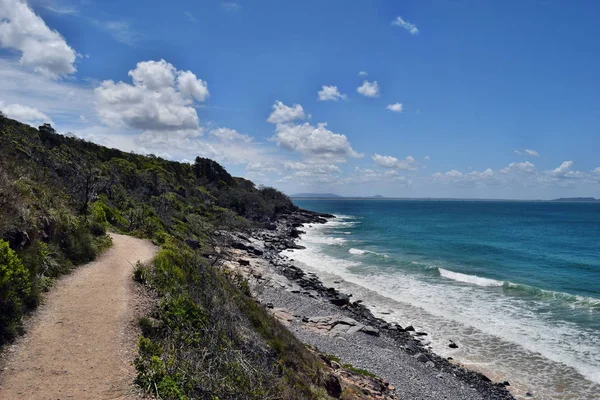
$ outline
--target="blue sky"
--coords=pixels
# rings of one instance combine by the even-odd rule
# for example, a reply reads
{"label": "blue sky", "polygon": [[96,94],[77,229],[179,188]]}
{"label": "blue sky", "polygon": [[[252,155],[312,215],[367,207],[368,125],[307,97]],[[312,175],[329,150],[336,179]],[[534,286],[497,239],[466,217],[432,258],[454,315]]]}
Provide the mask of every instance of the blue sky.
{"label": "blue sky", "polygon": [[214,158],[235,174],[288,192],[335,192],[340,194],[421,197],[539,198],[600,195],[600,26],[597,22],[600,6],[594,2],[540,1],[301,1],[158,1],[0,0],[0,108],[5,114],[34,125],[50,120],[57,130],[128,151],[151,153],[175,160],[193,160],[197,155]]}

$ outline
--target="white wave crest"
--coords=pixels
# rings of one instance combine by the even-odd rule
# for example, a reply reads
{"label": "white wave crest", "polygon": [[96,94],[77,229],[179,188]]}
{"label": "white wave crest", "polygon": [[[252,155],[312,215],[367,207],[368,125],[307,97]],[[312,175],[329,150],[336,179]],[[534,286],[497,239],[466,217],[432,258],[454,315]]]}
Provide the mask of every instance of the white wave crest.
{"label": "white wave crest", "polygon": [[347,251],[351,254],[356,255],[363,255],[367,253],[369,252],[365,250],[362,250],[354,248],[351,248]]}
{"label": "white wave crest", "polygon": [[446,270],[442,268],[438,268],[440,275],[445,278],[466,283],[475,284],[473,285],[488,287],[496,287],[503,286],[504,282],[492,279],[486,278],[454,272]]}

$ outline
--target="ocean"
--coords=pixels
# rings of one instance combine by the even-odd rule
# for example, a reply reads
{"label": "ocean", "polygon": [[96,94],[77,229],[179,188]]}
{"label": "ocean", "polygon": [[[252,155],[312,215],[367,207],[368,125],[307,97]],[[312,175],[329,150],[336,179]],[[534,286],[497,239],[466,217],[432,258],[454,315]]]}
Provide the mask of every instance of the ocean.
{"label": "ocean", "polygon": [[[294,203],[302,208],[338,216],[326,224],[305,226],[300,243],[307,248],[287,254],[305,268],[315,273],[327,284],[352,294],[354,300],[361,299],[377,316],[428,332],[429,345],[441,356],[449,357],[496,380],[508,380],[515,395],[523,398],[528,391],[537,399],[600,399],[600,203],[524,202],[508,201],[324,200],[295,199]],[[458,344],[458,349],[448,348],[450,339]]]}

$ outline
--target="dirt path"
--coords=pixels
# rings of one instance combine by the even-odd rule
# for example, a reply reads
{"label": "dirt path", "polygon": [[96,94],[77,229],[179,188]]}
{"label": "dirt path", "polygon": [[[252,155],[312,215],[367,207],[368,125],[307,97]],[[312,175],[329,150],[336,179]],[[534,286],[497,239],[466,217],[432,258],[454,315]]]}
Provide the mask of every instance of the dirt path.
{"label": "dirt path", "polygon": [[138,260],[149,261],[157,250],[150,242],[127,236],[112,234],[113,246],[95,261],[77,269],[70,275],[60,279],[56,286],[46,297],[44,304],[30,322],[28,333],[11,348],[3,369],[0,373],[0,400],[23,399],[129,399],[134,397],[132,381],[136,373],[131,363],[135,356],[137,336],[132,322],[136,317],[136,309],[139,305],[139,296],[136,296],[132,275],[133,266]]}

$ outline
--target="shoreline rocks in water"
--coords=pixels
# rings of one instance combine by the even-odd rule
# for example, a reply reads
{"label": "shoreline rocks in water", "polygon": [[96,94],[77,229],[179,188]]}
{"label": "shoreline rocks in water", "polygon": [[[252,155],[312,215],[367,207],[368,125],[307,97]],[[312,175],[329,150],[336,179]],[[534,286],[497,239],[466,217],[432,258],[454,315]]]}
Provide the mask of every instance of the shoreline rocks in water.
{"label": "shoreline rocks in water", "polygon": [[[315,274],[308,273],[294,265],[290,259],[281,253],[286,250],[304,248],[295,242],[303,232],[299,228],[304,224],[326,223],[328,219],[336,217],[332,215],[300,210],[282,217],[266,229],[255,233],[252,237],[242,238],[231,247],[246,253],[249,257],[256,257],[266,261],[275,274],[270,277],[275,290],[263,290],[263,297],[271,297],[268,303],[278,318],[304,340],[306,338],[320,343],[322,347],[345,348],[332,341],[352,337],[361,344],[369,345],[368,340],[377,341],[378,346],[388,347],[400,358],[410,357],[430,370],[413,379],[427,381],[429,386],[455,385],[452,380],[456,380],[472,391],[469,396],[457,389],[458,395],[447,397],[449,392],[429,395],[423,393],[419,398],[451,398],[515,399],[507,389],[506,383],[494,383],[483,374],[463,368],[434,353],[423,345],[418,338],[427,336],[427,332],[416,332],[412,326],[403,327],[374,316],[368,308],[359,301],[351,302],[351,294],[341,293],[337,289],[325,286]],[[337,315],[303,315],[294,316],[294,311],[287,311],[276,302],[288,303],[295,308],[331,308]],[[251,277],[258,281],[260,286],[264,284],[264,272]],[[377,360],[365,360],[372,368],[378,368]],[[402,391],[403,382],[399,381],[395,385],[397,390]],[[458,348],[457,344],[450,340],[449,348]],[[239,262],[241,268],[250,266],[250,262],[245,263]],[[307,298],[306,304],[298,305],[302,298]],[[397,367],[400,372],[405,367],[400,363]],[[414,385],[404,380],[406,386]],[[286,282],[275,275],[285,277]],[[294,286],[289,288],[289,281]],[[355,357],[360,362],[361,356]]]}

